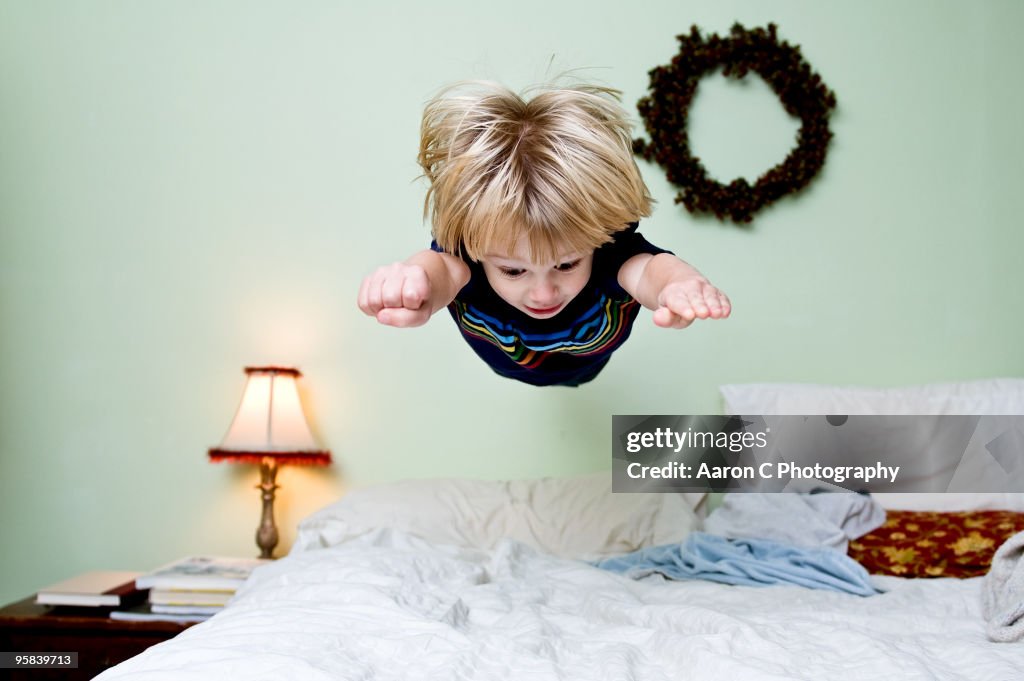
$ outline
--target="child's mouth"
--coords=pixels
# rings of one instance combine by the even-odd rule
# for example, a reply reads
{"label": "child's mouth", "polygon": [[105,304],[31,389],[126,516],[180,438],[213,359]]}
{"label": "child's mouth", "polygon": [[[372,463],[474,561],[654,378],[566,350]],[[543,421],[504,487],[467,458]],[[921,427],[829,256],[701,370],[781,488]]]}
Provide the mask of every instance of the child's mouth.
{"label": "child's mouth", "polygon": [[528,306],[526,306],[527,311],[531,314],[537,316],[544,316],[553,314],[560,310],[562,306],[561,304],[555,306],[547,308],[543,308],[539,309]]}

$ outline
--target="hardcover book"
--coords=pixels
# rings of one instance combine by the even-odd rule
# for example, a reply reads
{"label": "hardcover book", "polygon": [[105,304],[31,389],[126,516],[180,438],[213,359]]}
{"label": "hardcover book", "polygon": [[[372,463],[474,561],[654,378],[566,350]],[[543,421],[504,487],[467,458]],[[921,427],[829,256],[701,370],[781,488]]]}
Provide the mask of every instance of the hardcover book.
{"label": "hardcover book", "polygon": [[135,584],[140,589],[213,590],[235,591],[242,586],[253,570],[260,565],[272,562],[268,559],[216,557],[217,556],[191,556],[173,562],[137,578]]}
{"label": "hardcover book", "polygon": [[223,607],[211,606],[184,605],[182,606],[170,605],[150,604],[150,612],[156,614],[183,615],[200,615],[211,616],[223,610]]}
{"label": "hardcover book", "polygon": [[144,603],[137,606],[123,610],[115,610],[110,613],[110,619],[124,621],[164,621],[182,623],[191,623],[200,622],[210,618],[210,614],[176,614],[153,612],[150,604]]}
{"label": "hardcover book", "polygon": [[235,592],[227,590],[220,591],[206,590],[188,590],[152,589],[149,594],[149,600],[150,604],[174,605],[225,606]]}
{"label": "hardcover book", "polygon": [[39,591],[36,597],[37,604],[96,607],[101,606],[117,606],[141,600],[144,594],[136,588],[135,580],[142,573],[127,571],[93,571],[81,574],[73,578],[56,583]]}

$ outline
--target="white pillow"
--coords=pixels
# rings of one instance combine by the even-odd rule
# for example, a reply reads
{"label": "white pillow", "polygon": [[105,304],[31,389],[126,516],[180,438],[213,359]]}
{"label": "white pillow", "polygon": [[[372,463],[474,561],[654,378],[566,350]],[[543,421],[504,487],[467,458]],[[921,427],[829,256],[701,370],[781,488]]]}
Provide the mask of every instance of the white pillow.
{"label": "white pillow", "polygon": [[481,549],[491,548],[504,537],[513,538],[545,552],[564,557],[592,559],[625,553],[647,546],[682,541],[700,522],[694,509],[706,496],[669,493],[612,493],[610,471],[585,476],[513,481],[490,481],[459,479],[411,480],[365,488],[351,492],[338,501],[301,521],[292,552],[332,546],[377,528],[388,527],[415,534],[431,542]]}
{"label": "white pillow", "polygon": [[1024,414],[1024,379],[1005,378],[955,383],[943,383],[909,387],[888,388],[848,387],[808,384],[738,384],[720,386],[726,414],[735,415],[905,415],[1019,415]]}
{"label": "white pillow", "polygon": [[[1003,378],[975,381],[892,388],[849,387],[807,384],[738,384],[721,386],[725,413],[739,415],[974,415],[988,416],[1024,414],[1024,379]],[[872,495],[884,508],[908,510],[957,511],[996,509],[1024,511],[1024,494],[1004,492],[986,493],[882,493]],[[968,456],[973,448],[983,447],[984,435],[980,428],[968,446]]]}
{"label": "white pillow", "polygon": [[965,493],[941,492],[939,493],[877,493],[871,495],[884,509],[916,511],[941,511],[1010,510],[1024,513],[1024,493]]}

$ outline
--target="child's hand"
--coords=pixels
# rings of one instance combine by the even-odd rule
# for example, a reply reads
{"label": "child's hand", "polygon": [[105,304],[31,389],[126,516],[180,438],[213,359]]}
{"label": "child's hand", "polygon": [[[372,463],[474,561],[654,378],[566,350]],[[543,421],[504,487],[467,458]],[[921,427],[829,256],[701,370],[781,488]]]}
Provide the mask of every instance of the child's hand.
{"label": "child's hand", "polygon": [[431,284],[424,267],[400,262],[381,267],[363,280],[358,297],[359,308],[368,315],[376,317],[377,321],[383,324],[398,327],[413,327],[425,324],[431,316],[433,311],[428,303],[431,295]]}
{"label": "child's hand", "polygon": [[662,289],[657,300],[658,306],[653,315],[654,323],[660,327],[681,329],[687,327],[696,319],[718,319],[728,317],[731,311],[731,304],[727,296],[701,275],[671,282]]}

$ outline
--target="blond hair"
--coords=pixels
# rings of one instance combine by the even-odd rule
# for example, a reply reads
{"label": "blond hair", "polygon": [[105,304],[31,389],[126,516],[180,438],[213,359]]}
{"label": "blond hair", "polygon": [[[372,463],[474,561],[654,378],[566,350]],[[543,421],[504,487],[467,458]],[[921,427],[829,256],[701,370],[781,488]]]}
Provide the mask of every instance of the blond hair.
{"label": "blond hair", "polygon": [[424,206],[424,217],[431,215],[433,237],[445,251],[478,259],[489,253],[510,253],[518,240],[525,237],[533,263],[551,262],[562,256],[566,246],[575,252],[588,252],[612,240],[614,234],[650,212],[652,200],[633,158],[630,121],[619,102],[620,91],[591,84],[569,87],[539,86],[539,92],[529,100],[494,82],[462,82],[444,89],[426,105],[422,120],[419,162],[430,184]]}

